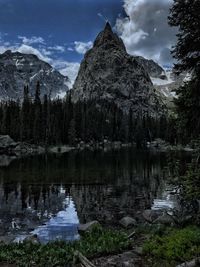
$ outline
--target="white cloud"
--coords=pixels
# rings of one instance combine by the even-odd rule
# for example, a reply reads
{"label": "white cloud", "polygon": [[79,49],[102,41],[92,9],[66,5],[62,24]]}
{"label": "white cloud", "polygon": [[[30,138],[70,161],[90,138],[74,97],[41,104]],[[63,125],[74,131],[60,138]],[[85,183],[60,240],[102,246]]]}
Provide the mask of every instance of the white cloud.
{"label": "white cloud", "polygon": [[176,30],[168,25],[167,17],[168,17],[170,5],[172,4],[172,0],[129,0],[124,0],[124,9],[127,15],[127,18],[119,18],[117,19],[115,28],[122,38],[124,42],[127,49],[127,52],[133,55],[140,55],[149,58],[153,59],[161,64],[167,64],[172,62],[172,58],[169,54],[169,51],[176,40]]}
{"label": "white cloud", "polygon": [[53,62],[52,61],[47,55],[45,55],[44,49],[42,54],[42,51],[37,50],[39,49],[33,48],[33,47],[28,45],[22,44],[22,45],[15,49],[13,50],[16,51],[17,51],[21,53],[28,54],[33,54],[35,55],[40,59],[49,63]]}
{"label": "white cloud", "polygon": [[24,36],[18,36],[18,39],[22,40],[23,43],[28,45],[35,44],[45,44],[45,40],[41,37],[33,36],[29,38],[28,38]]}
{"label": "white cloud", "polygon": [[75,41],[74,43],[75,47],[75,51],[80,54],[85,54],[87,51],[88,50],[92,47],[93,43],[91,41],[87,42],[83,42]]}
{"label": "white cloud", "polygon": [[65,51],[65,47],[60,45],[56,45],[54,46],[48,47],[48,49],[59,52],[64,53]]}
{"label": "white cloud", "polygon": [[52,51],[48,50],[48,48],[43,47],[39,47],[39,50],[42,55],[47,56],[51,56],[53,54]]}
{"label": "white cloud", "polygon": [[73,51],[75,50],[71,47],[68,47],[67,50],[69,51]]}
{"label": "white cloud", "polygon": [[33,54],[37,56],[38,58],[51,64],[52,63],[52,59],[48,56],[51,55],[51,52],[50,52],[44,48],[40,48],[40,50],[35,48],[30,45],[22,44],[15,44],[11,45],[10,42],[5,42],[1,41],[0,49],[0,53],[4,53],[6,50],[10,50],[14,52],[18,52],[26,54]]}

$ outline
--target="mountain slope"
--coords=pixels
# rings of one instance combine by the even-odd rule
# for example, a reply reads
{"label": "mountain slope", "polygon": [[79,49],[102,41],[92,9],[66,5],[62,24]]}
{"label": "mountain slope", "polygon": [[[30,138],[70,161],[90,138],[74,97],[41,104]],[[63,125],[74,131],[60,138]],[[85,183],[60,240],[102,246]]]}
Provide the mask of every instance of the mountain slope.
{"label": "mountain slope", "polygon": [[138,59],[128,54],[122,40],[113,32],[109,23],[107,23],[104,30],[99,34],[94,42],[93,48],[86,53],[82,63],[72,91],[72,99],[74,102],[93,99],[97,101],[101,100],[113,102],[119,106],[124,112],[128,112],[131,107],[133,112],[142,115],[148,114],[152,116],[156,116],[161,115],[164,111],[164,106],[162,102],[156,94],[152,83],[148,73]]}
{"label": "mountain slope", "polygon": [[165,72],[165,71],[162,67],[152,60],[149,60],[140,56],[135,56],[134,58],[143,66],[148,73],[150,77],[157,78],[164,80],[168,79],[167,78]]}
{"label": "mountain slope", "polygon": [[29,85],[30,95],[33,96],[34,94],[36,85],[38,81],[40,82],[41,92],[41,97],[45,94],[50,95],[54,97],[67,91],[68,89],[67,82],[68,78],[62,75],[54,69],[47,63],[41,60],[37,56],[30,54],[24,54],[17,52],[12,52],[9,50],[4,53],[0,55],[0,99],[6,100],[9,99],[21,99],[23,96],[23,91],[24,85]]}

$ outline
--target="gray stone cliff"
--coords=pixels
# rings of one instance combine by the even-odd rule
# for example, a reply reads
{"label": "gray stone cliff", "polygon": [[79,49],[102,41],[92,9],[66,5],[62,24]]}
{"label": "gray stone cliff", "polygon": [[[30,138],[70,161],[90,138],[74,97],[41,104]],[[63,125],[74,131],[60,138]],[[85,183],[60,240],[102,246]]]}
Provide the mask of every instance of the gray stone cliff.
{"label": "gray stone cliff", "polygon": [[107,23],[104,30],[99,34],[94,42],[93,48],[86,53],[80,67],[79,72],[72,90],[72,99],[74,102],[81,101],[87,101],[92,99],[98,102],[103,100],[113,102],[119,106],[124,112],[128,112],[132,108],[133,112],[139,115],[143,115],[147,114],[153,116],[157,116],[162,115],[165,109],[161,99],[157,96],[149,75],[143,64],[140,63],[137,57],[130,56],[127,52],[123,42],[113,31],[109,23]]}

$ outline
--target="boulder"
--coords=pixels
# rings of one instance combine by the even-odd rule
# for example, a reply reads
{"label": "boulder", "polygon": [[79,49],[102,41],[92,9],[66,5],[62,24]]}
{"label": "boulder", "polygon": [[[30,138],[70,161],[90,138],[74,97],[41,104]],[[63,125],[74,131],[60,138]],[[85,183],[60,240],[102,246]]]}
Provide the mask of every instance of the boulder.
{"label": "boulder", "polygon": [[173,220],[172,216],[169,215],[165,213],[166,214],[164,214],[160,216],[155,220],[154,221],[155,224],[159,224],[170,225],[174,224],[174,220]]}
{"label": "boulder", "polygon": [[175,266],[178,267],[195,267],[199,266],[200,262],[200,258],[195,258],[197,259],[193,259],[192,261],[182,263],[182,264]]}
{"label": "boulder", "polygon": [[135,219],[127,216],[127,217],[122,218],[119,222],[124,228],[127,228],[135,226],[137,224]]}
{"label": "boulder", "polygon": [[29,242],[35,244],[40,244],[40,241],[37,235],[35,234],[33,235],[27,236],[24,240],[24,242]]}
{"label": "boulder", "polygon": [[80,224],[78,227],[78,231],[81,232],[89,232],[96,226],[100,226],[100,223],[97,221],[93,221],[89,222],[85,224]]}
{"label": "boulder", "polygon": [[156,139],[150,143],[150,146],[154,148],[166,148],[168,144],[163,140],[159,138]]}
{"label": "boulder", "polygon": [[17,146],[17,143],[8,135],[0,135],[0,150],[2,149],[6,149],[13,148]]}
{"label": "boulder", "polygon": [[150,210],[151,209],[147,210],[144,210],[142,214],[144,219],[148,222],[151,223],[153,223],[158,217],[162,215],[162,211],[154,210]]}
{"label": "boulder", "polygon": [[49,152],[51,153],[58,154],[63,154],[71,151],[75,149],[75,147],[69,146],[56,146],[49,148]]}

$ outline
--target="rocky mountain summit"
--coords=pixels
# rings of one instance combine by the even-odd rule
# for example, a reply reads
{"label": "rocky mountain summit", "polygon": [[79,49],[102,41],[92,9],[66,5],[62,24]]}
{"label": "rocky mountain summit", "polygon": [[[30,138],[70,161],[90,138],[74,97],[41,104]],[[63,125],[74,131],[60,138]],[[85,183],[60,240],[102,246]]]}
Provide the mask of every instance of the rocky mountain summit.
{"label": "rocky mountain summit", "polygon": [[[81,64],[79,72],[72,90],[72,99],[74,102],[86,100],[107,101],[117,104],[124,112],[128,112],[132,108],[133,112],[139,115],[143,115],[147,114],[153,116],[158,116],[164,113],[164,106],[161,100],[156,94],[148,72],[145,65],[144,61],[137,57],[131,56],[126,52],[126,49],[122,39],[117,36],[113,31],[109,23],[107,23],[104,30],[99,34],[94,42],[93,48],[87,52]],[[158,70],[156,75],[162,74],[162,70]],[[151,72],[156,72],[152,68]]]}
{"label": "rocky mountain summit", "polygon": [[55,97],[60,94],[62,94],[68,90],[67,82],[68,78],[64,76],[57,71],[47,63],[39,59],[36,55],[28,54],[24,54],[17,52],[12,52],[9,50],[4,53],[0,55],[0,99],[5,100],[12,99],[16,100],[17,98],[22,99],[23,95],[24,84],[29,86],[30,95],[33,96],[35,92],[35,88],[38,81],[40,82],[41,96],[45,95],[43,94],[51,95],[51,97]]}

